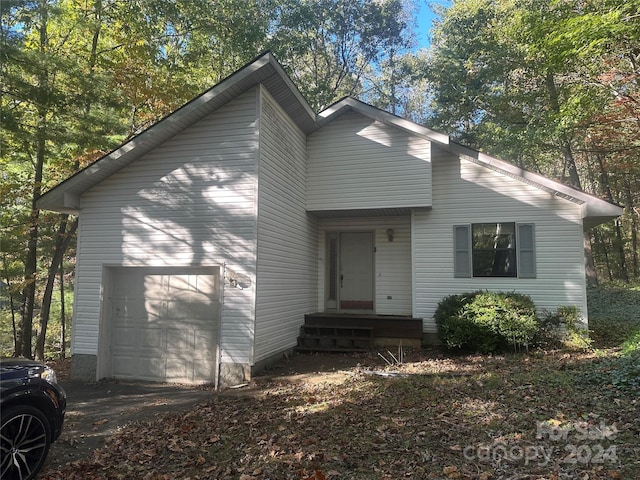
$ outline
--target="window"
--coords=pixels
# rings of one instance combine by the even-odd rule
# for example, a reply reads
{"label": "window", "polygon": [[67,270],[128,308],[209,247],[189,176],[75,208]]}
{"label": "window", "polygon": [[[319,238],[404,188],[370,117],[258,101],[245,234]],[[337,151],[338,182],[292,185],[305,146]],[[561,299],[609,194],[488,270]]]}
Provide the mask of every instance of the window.
{"label": "window", "polygon": [[454,225],[454,268],[456,277],[507,277],[536,278],[535,259],[535,233],[533,224],[507,222],[503,223],[482,223],[467,225]]}
{"label": "window", "polygon": [[517,272],[516,261],[516,246],[515,223],[484,223],[472,225],[472,264],[474,277],[515,277]]}

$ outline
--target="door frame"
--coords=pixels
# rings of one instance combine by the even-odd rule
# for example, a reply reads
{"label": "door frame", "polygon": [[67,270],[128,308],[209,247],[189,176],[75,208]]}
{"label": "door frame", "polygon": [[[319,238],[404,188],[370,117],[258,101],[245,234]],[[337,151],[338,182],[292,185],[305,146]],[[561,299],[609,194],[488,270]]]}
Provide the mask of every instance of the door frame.
{"label": "door frame", "polygon": [[[376,247],[375,243],[376,237],[375,230],[369,229],[344,229],[342,230],[331,230],[325,232],[325,284],[324,307],[326,312],[363,313],[371,313],[375,312],[376,287],[375,280],[376,276],[375,259],[375,255]],[[345,309],[341,308],[341,299],[340,278],[342,270],[341,263],[341,236],[346,233],[361,233],[370,235],[372,247],[371,257],[371,295],[372,309]]]}
{"label": "door frame", "polygon": [[214,377],[211,382],[217,390],[220,377],[223,307],[224,289],[223,266],[214,264],[201,266],[193,265],[160,266],[148,265],[138,265],[102,264],[102,280],[100,302],[100,312],[96,361],[96,380],[113,377],[112,366],[112,301],[114,290],[114,285],[118,275],[127,271],[142,270],[148,270],[154,273],[185,274],[195,274],[202,273],[216,277],[218,288],[216,292],[218,307],[214,317],[217,318],[216,333],[216,344],[212,346],[212,354],[214,362]]}

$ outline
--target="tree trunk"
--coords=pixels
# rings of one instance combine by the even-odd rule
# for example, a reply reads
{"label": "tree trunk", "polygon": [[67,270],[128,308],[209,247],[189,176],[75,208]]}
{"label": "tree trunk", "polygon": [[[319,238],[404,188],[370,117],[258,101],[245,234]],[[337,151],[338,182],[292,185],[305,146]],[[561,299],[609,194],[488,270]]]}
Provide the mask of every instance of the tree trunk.
{"label": "tree trunk", "polygon": [[632,273],[633,277],[638,278],[640,275],[640,270],[638,254],[638,219],[640,219],[640,208],[636,207],[635,200],[632,190],[631,184],[628,177],[625,179],[626,201],[627,205],[626,206],[631,215],[631,231],[632,265]]}
{"label": "tree trunk", "polygon": [[[60,215],[60,225],[56,237],[56,243],[53,257],[48,269],[47,278],[42,303],[42,309],[40,319],[40,328],[36,344],[36,350],[35,355],[38,360],[44,360],[44,348],[48,323],[50,315],[51,302],[58,266],[62,264],[64,254],[68,247],[69,243],[77,228],[77,218],[73,221],[68,232],[66,232],[68,220],[68,215]],[[93,77],[95,66],[97,62],[97,50],[101,27],[102,0],[95,0],[94,5],[94,14],[96,18],[95,27],[92,37],[91,51],[88,62],[89,77]],[[91,102],[88,98],[85,103],[84,112],[87,117],[91,110]],[[79,167],[79,163],[76,160],[75,169],[77,171]]]}
{"label": "tree trunk", "polygon": [[[615,247],[619,256],[620,274],[620,278],[627,283],[629,280],[626,266],[626,262],[624,248],[624,243],[620,221],[616,219],[615,223],[616,239]],[[596,155],[600,172],[601,183],[607,200],[614,203],[613,195],[610,187],[608,174],[605,168],[601,154]]]}
{"label": "tree trunk", "polygon": [[623,280],[625,283],[629,283],[629,278],[626,265],[626,261],[624,247],[624,241],[622,233],[621,221],[617,219],[615,222],[616,238],[616,248],[619,258],[620,269],[619,278]]}
{"label": "tree trunk", "polygon": [[[563,158],[565,170],[568,174],[569,182],[571,186],[582,191],[581,183],[576,164],[570,139],[565,134],[561,134],[559,139],[560,144],[560,148]],[[598,281],[592,253],[590,240],[588,232],[584,232],[583,239],[585,262],[585,274],[587,285],[597,285]],[[560,101],[554,77],[552,73],[548,72],[545,79],[551,106],[554,112],[560,113]]]}
{"label": "tree trunk", "polygon": [[43,296],[42,307],[40,318],[40,327],[37,339],[35,357],[41,361],[45,359],[44,350],[47,329],[50,316],[50,309],[53,291],[58,268],[62,261],[70,241],[76,231],[78,223],[76,218],[71,224],[69,231],[67,231],[68,214],[60,214],[61,219],[56,238],[56,243],[53,257],[48,270],[47,278]]}
{"label": "tree trunk", "polygon": [[599,230],[594,230],[597,232],[595,236],[599,237],[599,242],[601,246],[605,260],[605,264],[607,269],[607,273],[609,280],[609,281],[613,281],[613,277],[610,263],[607,245],[603,237],[599,232]]}
{"label": "tree trunk", "polygon": [[[47,116],[48,112],[46,106],[48,102],[48,73],[45,61],[40,65],[36,88],[37,104],[36,148],[31,206],[30,225],[28,238],[24,280],[25,284],[23,291],[24,305],[17,343],[19,353],[26,358],[32,358],[32,342],[37,272],[37,253],[39,234],[38,228],[39,216],[39,211],[36,207],[36,202],[41,195],[42,187],[43,171],[46,154]],[[42,1],[39,5],[40,22],[39,29],[39,47],[42,57],[46,53],[48,40],[47,29],[48,18],[46,1]]]}
{"label": "tree trunk", "polygon": [[592,251],[592,247],[590,235],[588,232],[585,232],[583,236],[583,240],[585,255],[585,274],[587,286],[594,287],[598,285],[598,280],[597,273],[593,259]]}
{"label": "tree trunk", "polygon": [[[570,141],[566,134],[561,134],[559,139],[561,152],[563,157],[565,168],[568,173],[570,185],[577,189],[581,190],[581,182],[578,173],[572,146]],[[560,102],[554,77],[552,73],[548,72],[545,77],[545,81],[549,96],[551,107],[554,112],[560,114]]]}
{"label": "tree trunk", "polygon": [[11,280],[10,276],[7,262],[7,258],[3,256],[3,266],[6,277],[6,287],[9,294],[9,299],[11,315],[12,325],[13,341],[14,347],[13,356],[19,356],[19,351],[17,342],[18,334],[16,319],[16,307],[15,302],[14,293],[11,287]]}

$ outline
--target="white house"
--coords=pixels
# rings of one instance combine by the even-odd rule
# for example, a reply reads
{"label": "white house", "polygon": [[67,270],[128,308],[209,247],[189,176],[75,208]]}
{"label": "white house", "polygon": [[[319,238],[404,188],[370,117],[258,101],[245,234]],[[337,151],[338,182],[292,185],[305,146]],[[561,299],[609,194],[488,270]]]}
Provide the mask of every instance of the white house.
{"label": "white house", "polygon": [[438,302],[447,295],[478,289],[517,291],[531,295],[538,308],[552,310],[561,305],[577,305],[586,318],[583,230],[621,215],[620,207],[455,143],[443,135],[347,97],[319,114],[314,113],[273,56],[268,52],[145,131],[46,193],[38,202],[40,208],[79,215],[71,375],[81,380],[108,377],[228,384],[245,380],[263,363],[295,346],[306,313],[362,313],[420,318],[425,339],[437,331],[432,318]]}

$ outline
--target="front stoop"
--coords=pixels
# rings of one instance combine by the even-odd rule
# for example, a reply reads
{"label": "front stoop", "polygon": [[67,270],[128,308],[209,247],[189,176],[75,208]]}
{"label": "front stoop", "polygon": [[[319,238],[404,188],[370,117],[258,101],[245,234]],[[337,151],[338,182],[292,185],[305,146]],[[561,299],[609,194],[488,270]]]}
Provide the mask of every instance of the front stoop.
{"label": "front stoop", "polygon": [[372,350],[376,346],[398,345],[419,347],[421,343],[423,326],[422,319],[405,316],[365,314],[345,314],[318,313],[305,315],[305,323],[301,327],[296,350],[305,351],[360,352]]}

